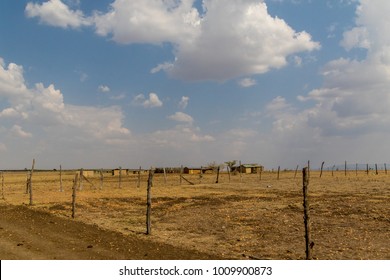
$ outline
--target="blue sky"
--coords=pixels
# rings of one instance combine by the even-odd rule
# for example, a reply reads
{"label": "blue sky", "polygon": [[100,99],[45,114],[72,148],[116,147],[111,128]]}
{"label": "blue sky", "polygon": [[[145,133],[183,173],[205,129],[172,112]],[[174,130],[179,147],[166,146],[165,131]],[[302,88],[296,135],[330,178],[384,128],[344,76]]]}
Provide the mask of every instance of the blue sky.
{"label": "blue sky", "polygon": [[390,36],[386,31],[390,9],[390,1],[346,0],[322,1],[298,0],[203,0],[162,0],[144,1],[106,0],[102,1],[82,0],[19,1],[5,0],[0,5],[0,169],[28,167],[34,157],[39,168],[56,168],[61,164],[66,168],[96,168],[154,166],[205,165],[212,162],[222,163],[231,160],[260,163],[271,169],[279,165],[285,168],[293,168],[310,160],[315,165],[325,161],[331,166],[341,162],[385,162],[389,156],[386,146],[390,139]]}

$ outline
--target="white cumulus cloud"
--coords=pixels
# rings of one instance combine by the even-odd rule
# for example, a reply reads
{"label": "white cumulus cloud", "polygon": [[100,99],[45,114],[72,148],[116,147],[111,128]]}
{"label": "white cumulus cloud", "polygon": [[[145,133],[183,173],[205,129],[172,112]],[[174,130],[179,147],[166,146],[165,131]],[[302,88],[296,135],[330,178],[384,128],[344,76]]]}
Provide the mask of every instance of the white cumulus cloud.
{"label": "white cumulus cloud", "polygon": [[38,17],[42,23],[65,28],[70,27],[75,28],[92,24],[98,35],[110,37],[114,41],[122,44],[145,43],[153,44],[172,43],[175,60],[162,62],[152,69],[151,73],[166,71],[170,77],[187,80],[216,80],[221,81],[242,76],[266,73],[271,69],[278,69],[288,65],[288,57],[297,53],[316,50],[320,48],[320,44],[312,40],[311,35],[304,31],[296,31],[280,18],[271,16],[264,1],[260,0],[236,0],[232,1],[212,0],[205,0],[201,11],[194,7],[195,0],[184,0],[178,1],[156,0],[149,1],[137,0],[130,1],[116,0],[111,4],[107,12],[95,12],[87,18],[80,10],[72,10],[60,0],[51,0],[42,4],[27,3],[25,14],[29,17]]}
{"label": "white cumulus cloud", "polygon": [[189,115],[182,112],[176,112],[175,114],[168,116],[168,119],[170,119],[178,122],[191,123],[194,121],[192,117]]}
{"label": "white cumulus cloud", "polygon": [[90,20],[86,17],[83,14],[80,10],[72,10],[65,4],[60,0],[50,0],[40,4],[30,2],[26,5],[25,12],[28,18],[38,17],[41,23],[47,24],[53,26],[64,28],[78,28],[84,26],[88,26],[92,24]]}

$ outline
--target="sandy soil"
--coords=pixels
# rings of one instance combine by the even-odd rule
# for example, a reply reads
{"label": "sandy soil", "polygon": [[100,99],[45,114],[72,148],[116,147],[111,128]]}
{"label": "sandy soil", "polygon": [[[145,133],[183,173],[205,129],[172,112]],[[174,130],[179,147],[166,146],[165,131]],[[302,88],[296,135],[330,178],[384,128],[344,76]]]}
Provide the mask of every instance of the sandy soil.
{"label": "sandy soil", "polygon": [[[294,172],[283,172],[278,181],[275,173],[264,172],[260,180],[259,175],[231,176],[230,182],[227,174],[221,174],[219,184],[215,184],[216,174],[205,175],[201,181],[198,175],[183,175],[196,185],[190,185],[184,181],[180,187],[178,175],[170,174],[166,183],[160,174],[155,174],[152,191],[152,235],[145,236],[146,190],[147,175],[142,175],[142,185],[137,189],[137,175],[123,176],[120,189],[117,177],[106,175],[102,190],[98,177],[88,178],[91,183],[84,181],[83,189],[78,191],[76,218],[71,220],[71,192],[73,172],[63,176],[64,192],[59,192],[58,172],[37,173],[33,177],[34,206],[28,206],[29,197],[25,192],[25,174],[5,174],[4,193],[5,200],[1,201],[0,228],[0,259],[203,259],[303,259],[305,255],[302,197],[302,184],[300,174],[294,179]],[[309,191],[312,239],[314,243],[313,254],[314,259],[390,259],[390,175],[372,173],[368,175],[362,171],[357,175],[353,171],[344,176],[344,172],[325,172],[321,179],[318,172],[311,172]]]}

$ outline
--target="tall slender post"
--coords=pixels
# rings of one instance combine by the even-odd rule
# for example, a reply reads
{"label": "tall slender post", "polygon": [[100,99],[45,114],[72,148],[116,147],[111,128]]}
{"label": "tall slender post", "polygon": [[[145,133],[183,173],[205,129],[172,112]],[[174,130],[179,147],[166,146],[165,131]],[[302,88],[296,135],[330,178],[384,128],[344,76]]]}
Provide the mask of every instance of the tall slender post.
{"label": "tall slender post", "polygon": [[122,168],[120,165],[119,170],[119,178],[118,181],[119,179],[118,185],[119,183],[119,188],[121,188],[122,176]]}
{"label": "tall slender post", "polygon": [[1,183],[2,197],[3,201],[5,199],[4,192],[4,172],[1,172]]}
{"label": "tall slender post", "polygon": [[141,187],[140,186],[141,180],[141,165],[139,168],[138,175],[137,188]]}
{"label": "tall slender post", "polygon": [[183,169],[183,165],[181,165],[180,172],[180,185],[182,185],[182,181]]}
{"label": "tall slender post", "polygon": [[278,181],[280,178],[280,166],[278,166],[277,179]]}
{"label": "tall slender post", "polygon": [[83,172],[83,168],[80,169],[79,185],[79,190],[82,190],[83,188],[83,176],[84,178]]}
{"label": "tall slender post", "polygon": [[378,172],[378,168],[376,163],[375,165],[376,175],[380,174]]}
{"label": "tall slender post", "polygon": [[62,167],[60,164],[60,192],[63,192],[62,175]]}
{"label": "tall slender post", "polygon": [[324,160],[321,165],[320,174],[320,179],[322,176],[323,170],[324,162],[325,164]]}
{"label": "tall slender post", "polygon": [[147,204],[146,223],[146,233],[147,235],[151,234],[151,208],[152,204],[151,197],[151,192],[153,177],[153,171],[154,170],[150,169],[149,174],[147,188]]}
{"label": "tall slender post", "polygon": [[384,163],[385,173],[387,176],[387,167],[386,163]]}
{"label": "tall slender post", "polygon": [[218,185],[219,180],[220,168],[220,166],[218,166],[217,171],[217,175],[216,182]]}
{"label": "tall slender post", "polygon": [[299,165],[297,165],[295,170],[294,179],[296,178],[298,169],[299,167]]}
{"label": "tall slender post", "polygon": [[100,189],[102,190],[103,189],[104,177],[103,173],[103,169],[101,167],[100,174]]}
{"label": "tall slender post", "polygon": [[312,259],[312,255],[311,250],[314,244],[314,243],[311,242],[310,223],[309,206],[308,191],[309,183],[309,179],[308,168],[303,168],[302,172],[303,174],[303,196],[304,216],[305,233],[305,237],[306,259],[308,260]]}
{"label": "tall slender post", "polygon": [[32,183],[32,179],[35,163],[35,159],[33,159],[31,172],[30,173],[29,184],[29,188],[30,198],[29,205],[33,205],[33,196]]}
{"label": "tall slender post", "polygon": [[242,183],[242,165],[240,160],[239,163],[239,169],[240,179],[240,183]]}
{"label": "tall slender post", "polygon": [[167,183],[167,176],[165,167],[163,167],[164,177],[164,185],[168,184]]}
{"label": "tall slender post", "polygon": [[345,161],[344,171],[345,175],[346,177],[347,175],[347,161]]}
{"label": "tall slender post", "polygon": [[79,178],[78,179],[79,174],[77,173],[76,172],[75,176],[72,189],[72,218],[75,218],[76,204],[76,193],[77,185]]}
{"label": "tall slender post", "polygon": [[368,176],[369,174],[369,165],[367,162],[366,167],[366,172]]}

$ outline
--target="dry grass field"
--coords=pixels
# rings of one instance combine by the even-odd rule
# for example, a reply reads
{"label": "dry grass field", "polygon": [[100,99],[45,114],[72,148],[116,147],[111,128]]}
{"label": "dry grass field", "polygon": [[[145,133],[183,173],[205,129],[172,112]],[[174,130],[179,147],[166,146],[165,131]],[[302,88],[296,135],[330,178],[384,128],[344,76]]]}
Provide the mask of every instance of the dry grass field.
{"label": "dry grass field", "polygon": [[[279,181],[273,172],[263,172],[261,180],[258,175],[247,174],[231,176],[230,183],[227,173],[220,174],[219,183],[215,184],[216,174],[205,174],[200,184],[199,175],[183,175],[196,185],[191,185],[184,181],[180,187],[178,174],[169,174],[165,184],[163,174],[154,174],[152,193],[152,231],[150,236],[145,235],[146,199],[147,173],[142,175],[141,187],[137,188],[138,175],[122,176],[121,189],[118,183],[118,176],[105,175],[103,187],[101,190],[99,176],[87,178],[95,185],[84,181],[82,190],[77,192],[77,207],[75,220],[145,240],[151,240],[158,243],[172,245],[178,248],[194,250],[229,259],[305,259],[305,248],[302,197],[302,177],[300,173],[294,179],[294,172],[281,172]],[[312,239],[314,241],[313,254],[314,259],[390,259],[390,176],[382,172],[378,175],[361,171],[357,175],[351,171],[345,177],[344,172],[325,172],[319,179],[319,172],[311,171],[309,191]],[[74,172],[63,172],[63,192],[59,191],[59,172],[35,172],[32,179],[34,205],[29,207],[71,220],[71,207]],[[0,204],[20,205],[29,203],[29,195],[25,194],[26,186],[26,176],[24,172],[14,173],[4,172],[4,198]]]}

